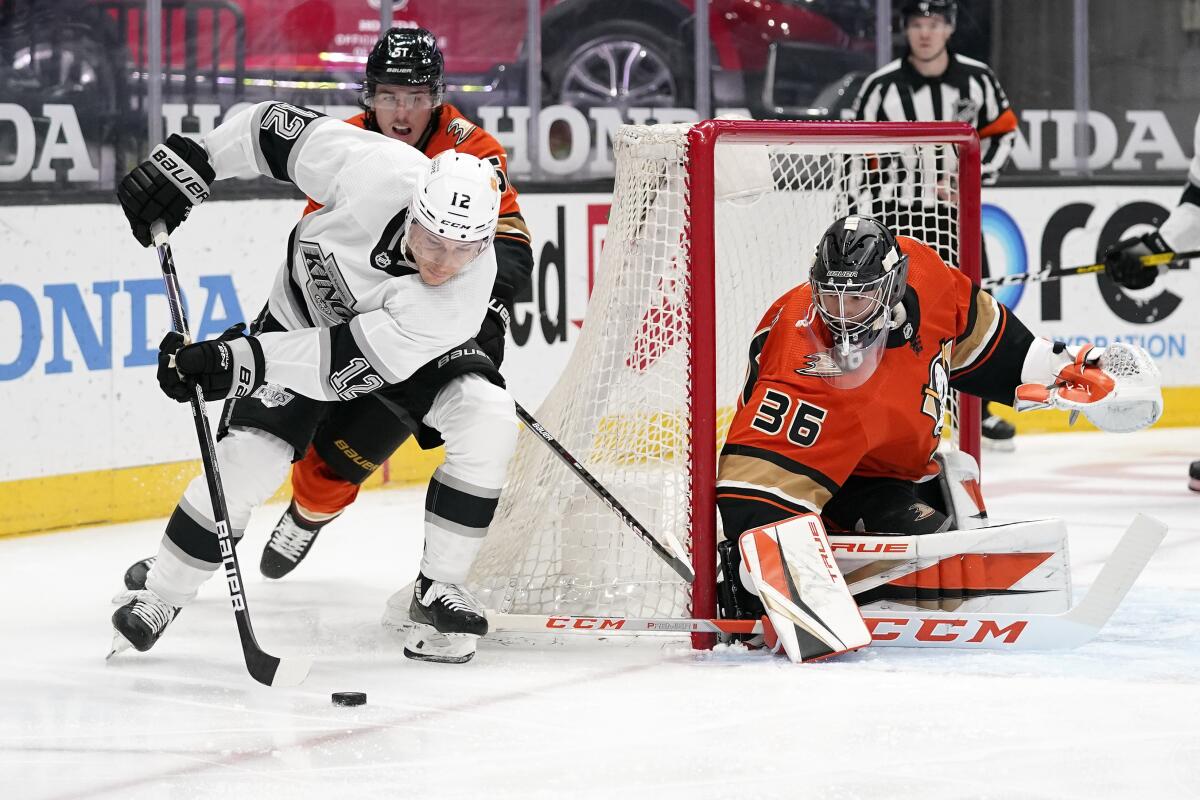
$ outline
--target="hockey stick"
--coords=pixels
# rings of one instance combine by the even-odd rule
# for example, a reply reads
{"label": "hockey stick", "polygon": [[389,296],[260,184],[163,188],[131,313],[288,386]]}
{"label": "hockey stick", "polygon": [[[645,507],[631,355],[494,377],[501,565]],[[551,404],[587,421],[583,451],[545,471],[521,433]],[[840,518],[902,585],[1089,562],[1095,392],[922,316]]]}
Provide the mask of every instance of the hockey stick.
{"label": "hockey stick", "polygon": [[[1055,281],[1065,277],[1103,272],[1106,268],[1106,263],[1097,263],[1054,270],[1048,266],[1037,272],[1013,274],[983,279],[980,284],[982,288],[989,289],[1018,284]],[[1188,269],[1188,259],[1200,257],[1200,250],[1142,255],[1140,260],[1144,268],[1157,267],[1167,263],[1174,269]]]}
{"label": "hockey stick", "polygon": [[515,403],[517,414],[526,425],[539,436],[546,445],[596,496],[600,498],[623,523],[640,537],[686,582],[690,584],[696,579],[693,569],[681,556],[683,549],[675,538],[668,533],[670,546],[674,552],[669,551],[576,459],[526,410],[519,403]]}
{"label": "hockey stick", "polygon": [[[1020,613],[964,613],[937,611],[919,612],[865,610],[861,612],[872,635],[872,646],[929,647],[1001,650],[1052,650],[1076,648],[1094,638],[1113,614],[1167,533],[1167,525],[1156,519],[1139,513],[1122,537],[1084,598],[1068,611],[1057,614]],[[745,620],[596,617],[561,615],[548,616],[501,614],[488,611],[489,634],[518,633],[560,634],[679,634],[696,632],[762,634],[761,622]]]}
{"label": "hockey stick", "polygon": [[[242,575],[231,535],[228,513],[202,390],[197,385],[190,402],[204,470],[212,504],[223,567],[233,607],[247,669],[256,681],[269,686],[294,686],[304,682],[313,661],[306,657],[290,657],[285,660],[269,655],[258,645],[251,623]],[[162,271],[174,330],[190,341],[189,326],[183,306],[175,266],[166,228],[161,222],[155,222],[151,229]]]}

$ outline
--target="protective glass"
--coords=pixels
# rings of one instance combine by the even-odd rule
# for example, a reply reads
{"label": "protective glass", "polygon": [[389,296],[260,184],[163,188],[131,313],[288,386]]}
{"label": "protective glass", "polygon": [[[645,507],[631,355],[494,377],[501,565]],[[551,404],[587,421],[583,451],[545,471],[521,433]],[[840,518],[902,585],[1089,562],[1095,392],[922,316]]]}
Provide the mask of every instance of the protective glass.
{"label": "protective glass", "polygon": [[410,217],[406,239],[407,244],[419,266],[437,269],[441,272],[457,272],[479,256],[487,246],[490,240],[473,241],[463,242],[450,240],[433,233]]}

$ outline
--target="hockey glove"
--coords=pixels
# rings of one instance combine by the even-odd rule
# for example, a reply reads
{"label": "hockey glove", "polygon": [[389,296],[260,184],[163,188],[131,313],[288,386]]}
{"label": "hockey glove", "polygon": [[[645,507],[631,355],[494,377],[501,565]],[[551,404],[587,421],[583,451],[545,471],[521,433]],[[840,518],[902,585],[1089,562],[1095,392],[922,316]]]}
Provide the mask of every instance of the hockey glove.
{"label": "hockey glove", "polygon": [[1106,253],[1104,257],[1107,275],[1116,282],[1129,289],[1142,289],[1152,285],[1160,273],[1166,271],[1167,266],[1147,267],[1141,263],[1141,256],[1172,252],[1172,248],[1166,243],[1158,232],[1155,231],[1144,235],[1123,240],[1112,246]]}
{"label": "hockey glove", "polygon": [[117,189],[117,196],[131,227],[134,236],[143,247],[151,246],[150,225],[161,218],[170,233],[186,218],[192,207],[208,197],[210,184],[216,178],[206,150],[197,142],[177,134],[172,134],[165,142],[154,148],[148,159],[137,166],[122,179]]}
{"label": "hockey glove", "polygon": [[197,385],[201,388],[205,400],[210,401],[249,396],[264,383],[265,363],[261,346],[256,337],[245,335],[245,323],[238,323],[225,331],[218,339],[185,345],[182,335],[173,331],[166,334],[159,347],[158,381],[162,392],[172,399],[182,403],[190,400]]}
{"label": "hockey glove", "polygon": [[501,366],[504,356],[506,338],[510,322],[510,312],[507,303],[497,298],[493,297],[489,302],[487,313],[479,332],[475,338],[476,343],[488,356],[497,368]]}
{"label": "hockey glove", "polygon": [[1139,346],[1116,341],[1107,347],[1087,345],[1077,348],[1055,343],[1055,353],[1062,352],[1074,359],[1059,370],[1053,382],[1048,385],[1028,382],[1017,387],[1014,409],[1021,411],[1054,408],[1069,411],[1072,424],[1081,412],[1099,429],[1110,432],[1130,432],[1143,429],[1155,423],[1161,416],[1163,408],[1160,373],[1150,356]]}

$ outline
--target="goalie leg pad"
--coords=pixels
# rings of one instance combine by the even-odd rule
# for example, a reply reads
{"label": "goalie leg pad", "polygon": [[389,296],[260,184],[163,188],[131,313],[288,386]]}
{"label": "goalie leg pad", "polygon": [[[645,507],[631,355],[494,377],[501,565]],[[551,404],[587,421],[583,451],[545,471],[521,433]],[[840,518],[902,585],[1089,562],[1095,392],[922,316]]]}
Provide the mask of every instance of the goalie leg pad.
{"label": "goalie leg pad", "polygon": [[988,515],[980,487],[979,467],[973,456],[960,450],[937,451],[933,456],[940,468],[937,479],[947,515],[951,518],[951,529],[966,530],[984,527],[988,524]]}
{"label": "goalie leg pad", "polygon": [[775,525],[745,531],[739,540],[743,563],[753,585],[751,589],[761,598],[775,635],[791,661],[800,662],[822,659],[868,645],[871,637],[833,557],[820,517],[814,514],[804,514]]}

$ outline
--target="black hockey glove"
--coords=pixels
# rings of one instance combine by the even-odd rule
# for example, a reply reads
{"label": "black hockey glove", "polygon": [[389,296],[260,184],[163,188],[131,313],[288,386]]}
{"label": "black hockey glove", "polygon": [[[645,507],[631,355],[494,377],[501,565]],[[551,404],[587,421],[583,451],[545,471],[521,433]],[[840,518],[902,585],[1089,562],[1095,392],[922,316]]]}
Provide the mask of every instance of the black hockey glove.
{"label": "black hockey glove", "polygon": [[215,172],[203,147],[195,141],[174,133],[151,152],[150,157],[137,166],[122,179],[117,189],[117,197],[128,219],[134,236],[143,247],[151,245],[150,225],[161,218],[170,233],[186,218],[192,207],[208,197],[210,185],[215,178]]}
{"label": "black hockey glove", "polygon": [[1171,252],[1171,248],[1166,243],[1158,232],[1156,231],[1144,235],[1123,240],[1112,246],[1105,254],[1105,263],[1107,275],[1122,286],[1131,289],[1143,289],[1153,284],[1163,267],[1145,267],[1140,260],[1140,256]]}
{"label": "black hockey glove", "polygon": [[504,356],[506,337],[510,322],[510,312],[507,303],[497,298],[493,297],[489,302],[487,313],[479,332],[475,338],[476,343],[492,361],[497,368],[501,366]]}
{"label": "black hockey glove", "polygon": [[157,377],[161,389],[168,397],[181,403],[189,401],[197,384],[201,387],[205,400],[210,401],[249,396],[264,383],[265,363],[261,346],[256,337],[246,335],[244,322],[228,328],[218,339],[183,346],[183,336],[175,331],[168,332],[160,344]]}

